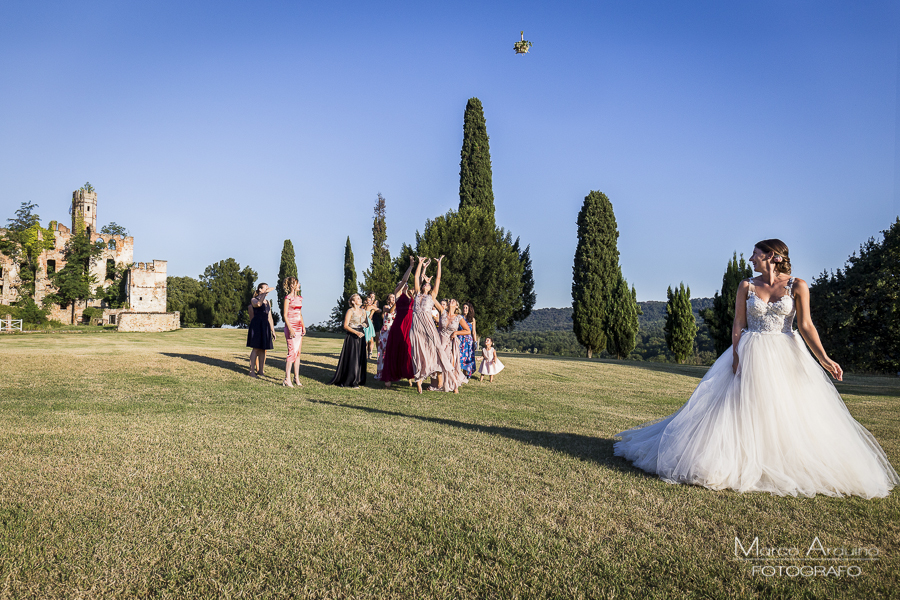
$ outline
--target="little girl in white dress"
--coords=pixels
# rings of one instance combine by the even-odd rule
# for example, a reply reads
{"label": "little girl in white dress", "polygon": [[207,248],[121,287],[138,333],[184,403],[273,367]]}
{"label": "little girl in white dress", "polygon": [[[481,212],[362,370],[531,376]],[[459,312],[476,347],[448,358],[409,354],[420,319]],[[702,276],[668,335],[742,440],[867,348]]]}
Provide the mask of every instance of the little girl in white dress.
{"label": "little girl in white dress", "polygon": [[481,375],[481,381],[487,374],[489,377],[489,382],[493,382],[494,375],[503,370],[504,366],[497,356],[491,337],[485,338],[485,346],[482,350],[483,359],[478,371]]}

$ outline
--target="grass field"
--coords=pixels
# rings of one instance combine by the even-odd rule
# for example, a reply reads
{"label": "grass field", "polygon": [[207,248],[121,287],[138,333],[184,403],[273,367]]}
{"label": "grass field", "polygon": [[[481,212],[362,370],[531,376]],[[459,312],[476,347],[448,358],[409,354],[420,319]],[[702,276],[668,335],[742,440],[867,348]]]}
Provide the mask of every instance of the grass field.
{"label": "grass field", "polygon": [[[883,598],[900,596],[900,489],[885,499],[787,498],[668,485],[611,455],[614,433],[670,413],[683,403],[706,370],[700,367],[503,355],[506,369],[493,384],[469,382],[459,395],[433,393],[420,396],[404,385],[387,391],[373,381],[358,391],[324,386],[335,365],[340,339],[308,337],[304,343],[303,389],[282,388],[284,348],[270,354],[264,380],[248,379],[244,331],[184,330],[160,334],[0,335],[0,598],[186,597],[603,598]],[[900,466],[900,379],[850,376],[839,387],[852,414],[877,437],[895,466]],[[735,557],[735,537],[747,546],[758,536],[760,547],[798,548],[802,557],[817,536],[824,548],[878,548],[877,560],[743,561]],[[752,566],[856,566],[859,574],[838,576],[753,574]]]}

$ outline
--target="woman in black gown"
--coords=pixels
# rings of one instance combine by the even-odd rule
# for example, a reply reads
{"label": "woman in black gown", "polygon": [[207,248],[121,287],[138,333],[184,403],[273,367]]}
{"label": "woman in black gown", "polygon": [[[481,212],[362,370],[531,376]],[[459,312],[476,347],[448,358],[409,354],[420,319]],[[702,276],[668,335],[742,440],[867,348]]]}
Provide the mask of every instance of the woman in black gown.
{"label": "woman in black gown", "polygon": [[339,358],[335,374],[329,384],[356,389],[366,383],[366,344],[364,331],[366,324],[367,312],[361,308],[362,301],[358,294],[353,294],[350,299],[351,308],[347,311],[344,318],[343,327],[347,334]]}

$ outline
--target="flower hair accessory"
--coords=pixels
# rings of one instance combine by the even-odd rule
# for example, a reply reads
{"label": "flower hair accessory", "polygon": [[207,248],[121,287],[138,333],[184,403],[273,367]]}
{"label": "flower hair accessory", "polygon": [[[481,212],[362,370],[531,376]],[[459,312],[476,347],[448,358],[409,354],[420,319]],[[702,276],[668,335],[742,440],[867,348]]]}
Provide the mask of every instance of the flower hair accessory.
{"label": "flower hair accessory", "polygon": [[783,261],[783,257],[781,255],[775,254],[774,259],[773,257],[773,262],[778,263],[782,262]]}

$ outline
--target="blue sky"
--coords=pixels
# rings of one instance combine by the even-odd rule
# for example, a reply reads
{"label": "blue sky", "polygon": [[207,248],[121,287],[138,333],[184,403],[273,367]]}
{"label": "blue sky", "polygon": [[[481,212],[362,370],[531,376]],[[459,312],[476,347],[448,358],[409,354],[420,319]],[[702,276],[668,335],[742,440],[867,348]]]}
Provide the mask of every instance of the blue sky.
{"label": "blue sky", "polygon": [[[341,290],[343,243],[350,236],[360,277],[370,260],[372,211],[378,191],[387,198],[388,242],[394,252],[431,218],[457,206],[463,109],[473,95],[483,100],[491,143],[497,222],[531,245],[539,307],[569,305],[577,212],[589,190],[607,193],[617,214],[622,270],[641,300],[664,300],[666,287],[684,281],[696,297],[714,294],[733,250],[749,254],[756,240],[777,236],[790,244],[795,274],[810,279],[825,269],[838,268],[861,243],[887,228],[900,211],[900,44],[900,2],[620,2],[397,3],[249,2],[3,2],[0,7],[0,174],[5,184],[1,219],[11,216],[22,201],[37,202],[42,220],[66,221],[71,192],[89,180],[99,192],[99,220],[124,224],[136,238],[135,260],[168,259],[169,275],[198,276],[208,264],[230,257],[259,271],[260,279],[274,284],[284,239],[294,243],[309,323],[323,321]],[[522,29],[535,46],[527,56],[516,56],[511,48]]]}

